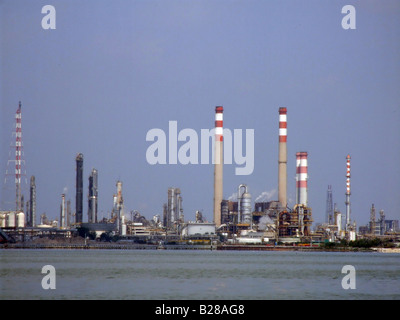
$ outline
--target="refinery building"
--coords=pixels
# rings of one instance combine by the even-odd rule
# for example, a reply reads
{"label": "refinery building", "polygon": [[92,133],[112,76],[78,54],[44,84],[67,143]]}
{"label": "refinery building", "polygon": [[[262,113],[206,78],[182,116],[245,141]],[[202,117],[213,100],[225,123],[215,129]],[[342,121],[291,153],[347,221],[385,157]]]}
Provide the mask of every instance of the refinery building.
{"label": "refinery building", "polygon": [[[268,245],[322,242],[335,242],[343,240],[354,240],[359,236],[393,236],[398,238],[400,230],[398,220],[387,220],[382,210],[378,219],[373,204],[370,213],[370,225],[361,227],[358,234],[355,223],[351,219],[351,156],[347,155],[343,164],[343,180],[346,187],[345,199],[346,211],[343,215],[332,202],[332,190],[328,185],[326,221],[313,227],[312,209],[308,201],[308,152],[303,150],[289,157],[287,153],[288,133],[288,113],[285,107],[279,107],[277,120],[279,145],[277,150],[278,166],[278,199],[262,202],[258,201],[253,204],[249,185],[244,184],[229,187],[237,190],[237,201],[223,199],[223,149],[224,141],[223,120],[224,108],[220,106],[215,107],[215,119],[213,221],[204,220],[202,211],[195,212],[195,221],[185,221],[183,201],[184,191],[177,186],[166,189],[166,202],[160,205],[160,214],[156,214],[152,219],[147,219],[135,210],[129,211],[124,207],[123,186],[122,181],[116,181],[115,193],[110,197],[111,217],[100,220],[98,216],[98,178],[100,173],[96,168],[92,169],[88,178],[87,217],[84,213],[83,163],[84,157],[82,153],[78,153],[75,158],[76,172],[75,208],[64,194],[60,195],[59,219],[49,221],[44,213],[39,216],[36,211],[36,180],[34,175],[30,179],[28,199],[25,203],[21,190],[22,160],[22,111],[20,102],[15,117],[15,159],[10,160],[15,164],[15,211],[0,211],[0,241],[33,241],[38,238],[69,239],[80,236],[89,237],[95,241],[122,241],[136,243],[172,243],[189,245],[195,243],[215,243],[235,245]],[[288,207],[287,194],[287,174],[288,158],[293,160],[296,170],[296,198],[294,207]]]}

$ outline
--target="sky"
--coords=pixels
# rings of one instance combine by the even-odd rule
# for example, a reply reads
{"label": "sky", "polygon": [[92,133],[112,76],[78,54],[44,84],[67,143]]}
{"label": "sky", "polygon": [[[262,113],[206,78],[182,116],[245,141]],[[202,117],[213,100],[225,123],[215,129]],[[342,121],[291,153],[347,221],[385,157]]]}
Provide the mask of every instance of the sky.
{"label": "sky", "polygon": [[[8,161],[14,159],[12,144],[18,102],[22,101],[22,131],[27,185],[23,185],[27,201],[30,176],[35,175],[37,192],[37,218],[43,212],[51,219],[58,219],[62,192],[75,205],[75,156],[81,152],[84,157],[84,206],[83,221],[87,221],[88,178],[93,167],[99,174],[99,219],[110,216],[117,180],[122,181],[125,212],[136,210],[148,219],[162,212],[169,187],[181,188],[185,220],[194,220],[197,209],[209,220],[213,220],[213,180],[214,168],[212,164],[149,164],[145,153],[153,142],[146,140],[147,132],[156,128],[163,130],[168,138],[169,121],[176,121],[178,132],[188,127],[200,135],[201,130],[214,128],[215,106],[224,106],[224,127],[231,130],[242,129],[244,140],[246,128],[254,130],[254,171],[248,175],[235,175],[236,163],[224,165],[224,198],[233,197],[240,184],[247,184],[253,202],[264,193],[264,200],[277,200],[278,164],[278,107],[286,107],[288,111],[288,205],[295,205],[295,154],[299,151],[308,151],[308,203],[312,210],[314,225],[325,221],[326,202],[328,185],[332,185],[333,201],[341,212],[345,213],[346,171],[346,155],[351,155],[351,219],[359,226],[368,224],[372,203],[378,211],[383,209],[387,219],[400,219],[400,1],[394,1],[232,0],[152,0],[148,1],[52,0],[2,0],[0,4],[0,94],[1,152],[0,167],[3,178],[0,210],[14,209],[15,187],[6,172]],[[42,7],[51,4],[56,10],[56,29],[42,29]],[[344,29],[342,8],[350,3],[355,9],[355,29]],[[179,148],[186,142],[177,142]]]}

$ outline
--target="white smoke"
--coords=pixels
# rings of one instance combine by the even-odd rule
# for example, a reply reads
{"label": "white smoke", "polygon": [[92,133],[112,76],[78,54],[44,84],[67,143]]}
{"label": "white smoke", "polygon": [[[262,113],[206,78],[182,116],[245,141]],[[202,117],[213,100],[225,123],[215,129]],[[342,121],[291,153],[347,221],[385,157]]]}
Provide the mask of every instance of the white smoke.
{"label": "white smoke", "polygon": [[287,200],[288,206],[290,203],[294,203],[296,201],[294,201],[292,196],[290,195],[289,195]]}
{"label": "white smoke", "polygon": [[66,195],[68,191],[68,187],[67,186],[63,188],[63,194],[65,194]]}
{"label": "white smoke", "polygon": [[260,194],[255,200],[255,202],[265,202],[270,200],[276,195],[277,191],[276,189],[273,189],[269,191],[265,191]]}
{"label": "white smoke", "polygon": [[265,230],[268,224],[274,224],[274,222],[268,215],[264,215],[266,216],[261,217],[259,221],[258,228],[260,230]]}
{"label": "white smoke", "polygon": [[238,193],[236,192],[232,194],[228,199],[230,201],[237,201],[238,197]]}

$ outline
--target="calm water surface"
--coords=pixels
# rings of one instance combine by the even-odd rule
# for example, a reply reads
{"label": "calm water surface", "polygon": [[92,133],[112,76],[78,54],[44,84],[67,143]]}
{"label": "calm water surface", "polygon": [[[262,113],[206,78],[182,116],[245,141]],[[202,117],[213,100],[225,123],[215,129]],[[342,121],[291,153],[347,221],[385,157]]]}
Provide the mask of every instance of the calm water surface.
{"label": "calm water surface", "polygon": [[[191,300],[206,299],[400,299],[400,254],[372,253],[302,252],[257,252],[195,251],[187,250],[177,251],[161,250],[23,250],[0,250],[0,299],[187,299]],[[42,290],[41,281],[45,275],[41,273],[42,266],[52,264],[56,270],[56,290]],[[344,276],[341,272],[343,265],[354,265],[356,272],[356,290],[344,290],[340,284]]]}

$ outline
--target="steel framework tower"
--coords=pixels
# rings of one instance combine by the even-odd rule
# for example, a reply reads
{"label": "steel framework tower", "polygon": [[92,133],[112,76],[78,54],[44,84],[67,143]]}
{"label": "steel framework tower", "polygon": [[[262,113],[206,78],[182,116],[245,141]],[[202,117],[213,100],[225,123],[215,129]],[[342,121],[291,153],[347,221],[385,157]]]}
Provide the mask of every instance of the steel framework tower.
{"label": "steel framework tower", "polygon": [[13,132],[13,136],[15,133],[15,146],[12,142],[11,148],[15,148],[15,158],[12,160],[8,160],[7,167],[12,163],[16,163],[13,169],[9,174],[9,170],[6,171],[6,176],[10,175],[14,176],[16,194],[15,201],[15,209],[17,213],[23,210],[23,198],[21,189],[22,167],[25,162],[22,158],[23,154],[22,131],[22,106],[20,101],[18,108],[15,114],[15,132]]}
{"label": "steel framework tower", "polygon": [[15,118],[16,118],[16,163],[15,161],[16,169],[15,171],[16,175],[16,211],[18,211],[22,210],[22,204],[21,197],[22,199],[21,190],[21,177],[22,155],[22,123],[21,102],[19,102],[19,106],[17,110]]}

